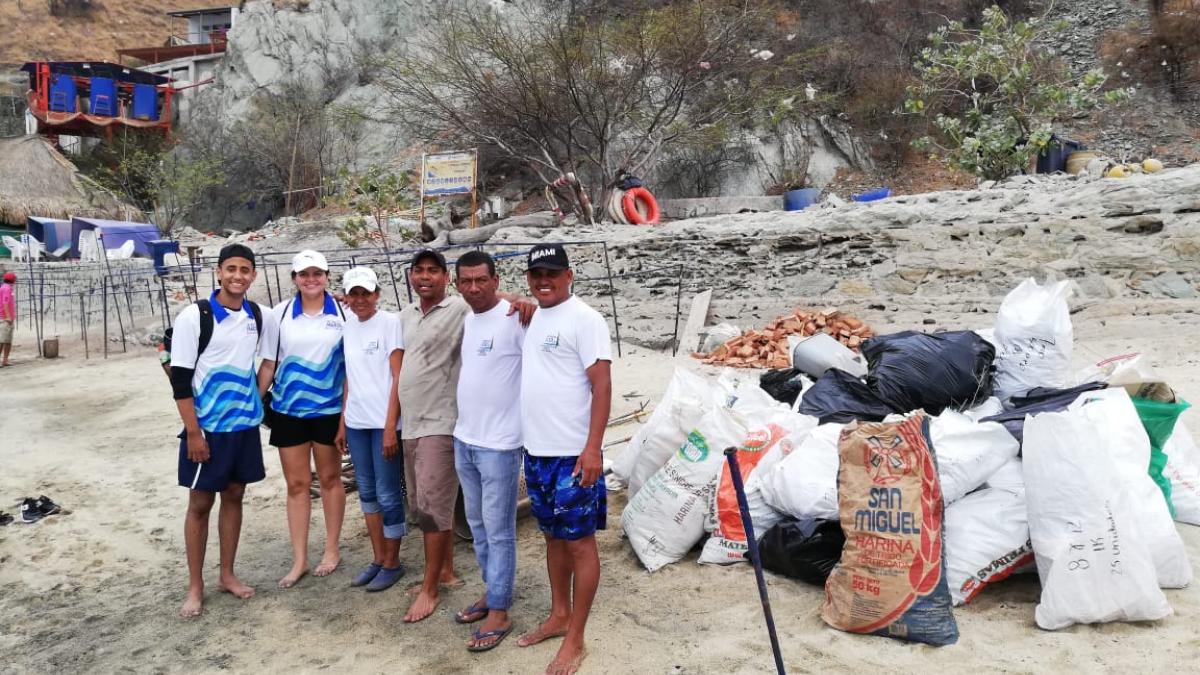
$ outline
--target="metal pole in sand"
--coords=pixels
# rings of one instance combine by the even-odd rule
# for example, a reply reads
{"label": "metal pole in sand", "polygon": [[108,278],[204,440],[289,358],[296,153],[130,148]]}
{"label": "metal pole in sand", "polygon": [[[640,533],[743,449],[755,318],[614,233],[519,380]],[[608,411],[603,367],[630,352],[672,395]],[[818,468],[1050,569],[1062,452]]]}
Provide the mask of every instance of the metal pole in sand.
{"label": "metal pole in sand", "polygon": [[753,565],[764,615],[768,630],[777,672],[780,675],[785,675],[785,670],[772,613],[756,537],[745,493],[742,476],[736,456],[737,451],[736,447],[728,447],[724,451],[738,503],[739,511],[748,547],[747,555]]}
{"label": "metal pole in sand", "polygon": [[679,323],[681,308],[681,301],[683,274],[683,266],[681,262],[678,266],[677,291],[677,299],[672,344],[672,357],[676,356],[679,344]]}
{"label": "metal pole in sand", "polygon": [[104,354],[104,358],[108,359],[108,306],[107,301],[108,297],[107,292],[107,277],[102,277],[102,284],[103,306],[103,332]]}
{"label": "metal pole in sand", "polygon": [[[114,285],[112,289],[114,297],[114,307],[120,330],[123,349],[123,352],[127,351],[126,344],[126,337],[119,302],[119,297],[117,294],[117,290]],[[107,249],[103,242],[104,236],[101,229],[97,234],[100,245],[100,249],[106,272],[106,278],[111,286],[111,267],[107,253]],[[107,340],[107,328],[106,330],[106,342]],[[105,305],[107,309],[107,301]]]}
{"label": "metal pole in sand", "polygon": [[611,266],[608,253],[607,242],[602,242],[611,301],[617,345],[618,357],[622,357],[620,329],[619,324],[619,319],[617,311],[616,297]]}
{"label": "metal pole in sand", "polygon": [[87,331],[87,322],[85,306],[84,294],[80,292],[80,308],[82,320],[82,336],[85,346],[85,360],[90,359]]}

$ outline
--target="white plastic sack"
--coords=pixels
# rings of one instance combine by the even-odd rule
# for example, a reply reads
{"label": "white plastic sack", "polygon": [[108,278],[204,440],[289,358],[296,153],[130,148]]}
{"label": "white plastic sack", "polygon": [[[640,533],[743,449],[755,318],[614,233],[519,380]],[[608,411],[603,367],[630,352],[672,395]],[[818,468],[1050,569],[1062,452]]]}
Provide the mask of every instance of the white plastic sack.
{"label": "white plastic sack", "polygon": [[1163,448],[1169,459],[1163,473],[1170,481],[1172,490],[1171,499],[1177,521],[1200,526],[1200,450],[1181,419],[1176,425],[1172,434]]}
{"label": "white plastic sack", "polygon": [[1003,405],[997,397],[993,396],[987,399],[975,407],[964,412],[964,414],[976,421],[995,415],[999,414],[1004,411]]}
{"label": "white plastic sack", "polygon": [[1034,613],[1037,626],[1054,631],[1078,623],[1155,620],[1169,616],[1173,611],[1158,586],[1154,567],[1130,503],[1130,497],[1113,459],[1100,449],[1105,443],[1102,431],[1079,410],[1027,416],[1024,426],[1023,464],[1030,533],[1042,588],[1040,601]]}
{"label": "white plastic sack", "polygon": [[947,410],[930,421],[930,436],[937,461],[938,470],[945,506],[952,504],[980,486],[1009,460],[1017,457],[1020,447],[1016,440],[1001,424],[993,422],[977,422],[965,415],[951,410]]}
{"label": "white plastic sack", "polygon": [[1035,387],[1063,388],[1071,382],[1070,361],[1072,349],[1073,333],[1067,301],[1071,294],[1070,282],[1064,281],[1040,287],[1033,279],[1027,279],[1005,297],[998,311],[994,334],[996,347],[994,392],[1005,404],[1012,396],[1023,395]]}
{"label": "white plastic sack", "polygon": [[838,445],[840,434],[845,425],[833,423],[817,426],[794,450],[761,476],[761,492],[766,504],[778,511],[797,519],[821,519],[832,520],[838,518],[837,476],[839,464]]}
{"label": "white plastic sack", "polygon": [[1017,457],[1010,460],[988,478],[984,485],[985,488],[993,488],[1006,489],[1012,491],[1025,489],[1025,485],[1021,458]]}
{"label": "white plastic sack", "polygon": [[[740,443],[737,455],[749,512],[756,536],[760,538],[771,527],[785,517],[766,503],[762,495],[762,477],[784,457],[791,454],[795,448],[819,424],[816,418],[788,411],[774,413],[764,425],[753,424],[745,439]],[[724,461],[718,471],[716,489],[713,493],[705,529],[713,533],[705,543],[699,558],[700,563],[728,564],[747,560],[744,556],[748,546],[728,462]]]}
{"label": "white plastic sack", "polygon": [[654,474],[683,443],[688,434],[707,411],[718,405],[725,395],[717,385],[683,367],[677,367],[660,402],[654,409],[646,423],[639,428],[624,451],[614,459],[613,474],[628,485],[630,499],[634,496],[648,478]]}
{"label": "white plastic sack", "polygon": [[745,438],[747,429],[739,414],[725,407],[716,407],[704,416],[662,468],[658,470],[630,500],[622,514],[621,525],[635,552],[648,570],[652,572],[683,557],[702,538],[711,492],[715,489],[716,475],[724,459],[723,448],[740,443]]}
{"label": "white plastic sack", "polygon": [[[1030,541],[1024,489],[985,488],[970,494],[946,508],[945,523],[945,545],[947,581],[953,602],[957,605],[968,603],[987,586],[1002,580],[1034,562],[1033,548]],[[1013,460],[1020,471],[1019,460]]]}
{"label": "white plastic sack", "polygon": [[1118,388],[1084,393],[1067,409],[1077,412],[1099,432],[1103,442],[1093,448],[1093,452],[1104,452],[1111,460],[1130,498],[1130,508],[1155,568],[1159,586],[1165,588],[1181,588],[1191,582],[1193,574],[1187,554],[1162,493],[1148,473],[1151,452],[1149,439],[1129,395],[1124,389]]}

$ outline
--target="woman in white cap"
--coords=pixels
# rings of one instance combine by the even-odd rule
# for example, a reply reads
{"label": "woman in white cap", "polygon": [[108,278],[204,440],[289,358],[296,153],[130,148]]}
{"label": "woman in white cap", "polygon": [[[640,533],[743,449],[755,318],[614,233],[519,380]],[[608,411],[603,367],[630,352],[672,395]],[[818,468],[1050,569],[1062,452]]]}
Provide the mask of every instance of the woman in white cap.
{"label": "woman in white cap", "polygon": [[362,510],[373,549],[373,561],[358,573],[350,585],[357,587],[364,586],[366,591],[381,591],[393,586],[405,571],[398,558],[401,539],[407,532],[402,484],[403,462],[397,430],[400,424],[400,409],[397,386],[404,346],[400,320],[397,315],[376,309],[380,295],[377,276],[369,267],[356,267],[347,271],[342,280],[345,301],[349,308],[343,339],[347,374],[346,402],[336,445],[352,457]]}
{"label": "woman in white cap", "polygon": [[258,379],[260,394],[271,392],[268,416],[271,423],[270,444],[278,448],[287,490],[287,518],[293,553],[293,566],[279,582],[280,588],[290,588],[308,572],[308,533],[311,514],[311,470],[315,462],[327,535],[323,554],[313,573],[317,576],[328,576],[340,563],[339,543],[346,498],[341,481],[341,457],[336,445],[345,390],[345,366],[342,340],[345,320],[340,306],[327,291],[329,265],[321,253],[305,249],[292,258],[292,276],[297,291],[294,297],[278,304],[264,320]]}

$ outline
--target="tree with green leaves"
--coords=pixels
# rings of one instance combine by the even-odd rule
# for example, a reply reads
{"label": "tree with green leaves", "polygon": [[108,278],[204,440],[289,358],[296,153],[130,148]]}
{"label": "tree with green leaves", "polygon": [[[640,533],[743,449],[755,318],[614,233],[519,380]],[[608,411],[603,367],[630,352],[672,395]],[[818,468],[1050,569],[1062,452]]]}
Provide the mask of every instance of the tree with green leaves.
{"label": "tree with green leaves", "polygon": [[[391,219],[401,213],[412,209],[416,202],[416,195],[410,179],[407,173],[376,165],[358,173],[342,170],[334,180],[328,191],[327,202],[350,210],[355,214],[338,231],[338,235],[348,246],[355,247],[373,239],[377,240],[385,252],[390,254],[387,228]],[[409,239],[414,238],[414,232],[400,231],[402,238]]]}
{"label": "tree with green leaves", "polygon": [[1040,47],[1052,43],[1065,26],[1039,18],[1013,22],[998,6],[985,9],[979,29],[967,29],[960,21],[950,21],[929,36],[929,46],[923,49],[914,65],[920,82],[908,89],[905,112],[933,117],[934,134],[917,139],[915,146],[946,159],[952,166],[991,180],[1003,179],[1029,166],[1031,159],[1049,145],[1053,122],[1122,99],[1129,94],[1124,90],[1102,91],[1107,77],[1101,69],[1091,70],[1081,77],[1073,76]]}

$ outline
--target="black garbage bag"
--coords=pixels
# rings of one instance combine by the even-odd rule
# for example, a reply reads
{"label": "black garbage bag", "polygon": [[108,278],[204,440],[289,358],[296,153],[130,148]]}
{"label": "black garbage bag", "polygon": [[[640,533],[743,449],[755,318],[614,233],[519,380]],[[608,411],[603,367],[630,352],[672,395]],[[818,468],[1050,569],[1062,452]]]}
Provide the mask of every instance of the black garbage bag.
{"label": "black garbage bag", "polygon": [[881,421],[888,415],[895,411],[877,397],[863,381],[848,373],[837,369],[828,369],[803,396],[799,409],[800,413],[818,418],[821,423],[847,423],[854,420],[873,421]]}
{"label": "black garbage bag", "polygon": [[792,405],[800,395],[802,387],[802,372],[793,368],[769,370],[760,377],[760,387],[776,400]]}
{"label": "black garbage bag", "polygon": [[838,520],[815,520],[780,522],[766,531],[759,543],[759,547],[763,567],[773,572],[819,586],[823,586],[832,569],[840,560],[845,538]]}
{"label": "black garbage bag", "polygon": [[865,381],[875,395],[897,413],[906,413],[923,408],[929,415],[939,415],[945,408],[966,409],[991,396],[995,347],[972,331],[958,331],[929,334],[912,331],[870,338],[860,348],[868,363],[869,373]]}
{"label": "black garbage bag", "polygon": [[1032,389],[1023,396],[1015,396],[1010,399],[1010,403],[1013,407],[995,415],[984,418],[980,421],[1000,422],[1019,442],[1023,443],[1023,427],[1026,415],[1064,410],[1078,398],[1080,394],[1106,388],[1108,384],[1101,382],[1091,382],[1064,389],[1059,389],[1040,387]]}

